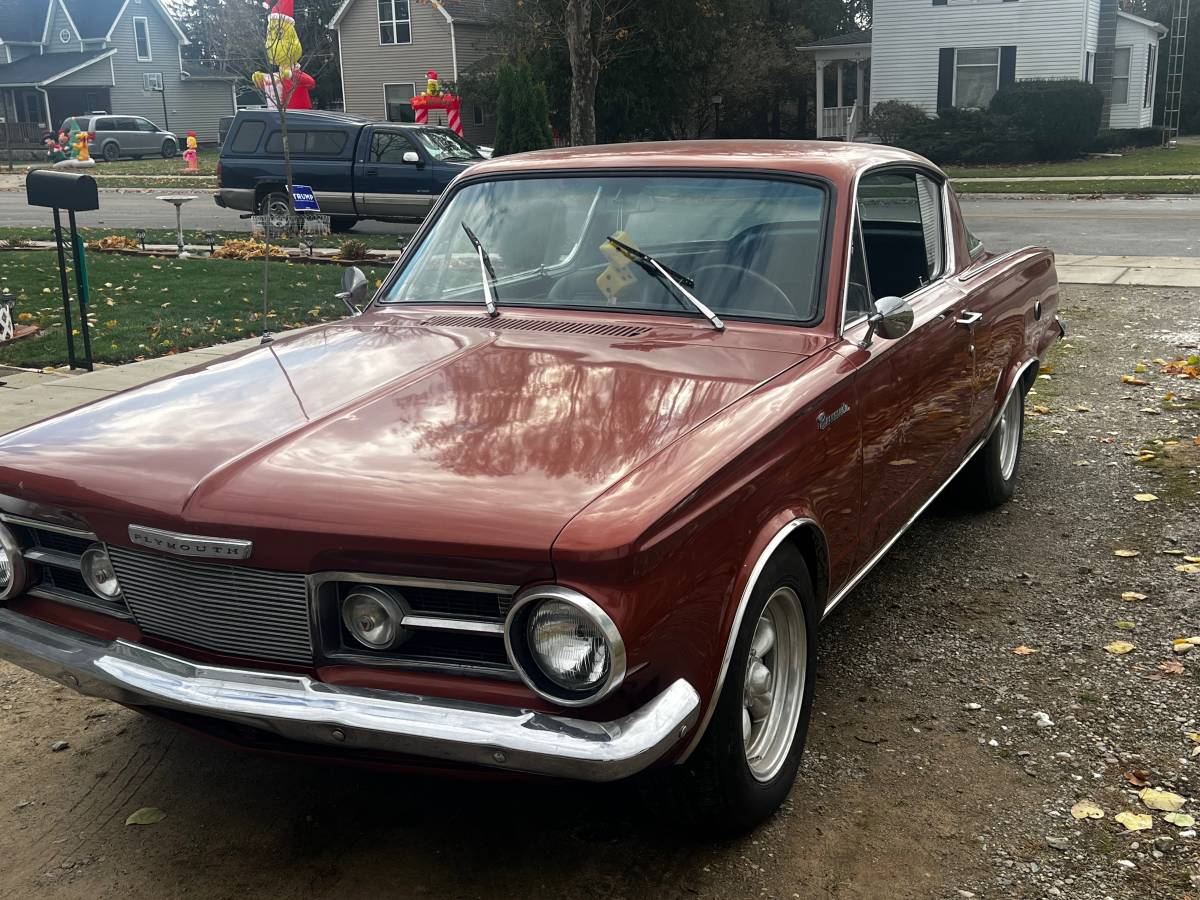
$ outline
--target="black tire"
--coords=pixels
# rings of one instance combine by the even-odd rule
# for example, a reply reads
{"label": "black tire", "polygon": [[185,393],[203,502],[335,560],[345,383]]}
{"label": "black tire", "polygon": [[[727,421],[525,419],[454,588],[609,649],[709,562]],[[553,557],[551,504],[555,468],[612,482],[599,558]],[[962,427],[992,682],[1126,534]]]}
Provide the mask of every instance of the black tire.
{"label": "black tire", "polygon": [[104,144],[102,151],[102,156],[105,161],[112,162],[117,161],[120,156],[120,149],[118,144],[114,140]]}
{"label": "black tire", "polygon": [[[812,580],[803,556],[792,546],[781,547],[764,567],[744,614],[723,688],[704,736],[686,763],[665,773],[672,782],[676,811],[693,827],[707,834],[726,836],[742,833],[761,823],[776,811],[792,788],[804,748],[812,706],[815,666],[815,633],[819,618]],[[803,688],[798,719],[787,754],[776,774],[767,781],[759,781],[753,774],[747,759],[743,733],[744,692],[751,645],[760,616],[772,596],[781,588],[790,587],[802,605],[806,646]]]}
{"label": "black tire", "polygon": [[[1006,402],[1000,421],[985,444],[961,472],[955,487],[958,498],[967,505],[979,509],[995,508],[1009,501],[1014,494],[1023,446],[1024,389],[1019,385]],[[1009,428],[1015,428],[1015,436]]]}
{"label": "black tire", "polygon": [[349,232],[356,226],[358,219],[352,216],[332,216],[330,222],[331,231],[335,233],[345,233]]}
{"label": "black tire", "polygon": [[291,206],[287,194],[280,191],[273,191],[261,197],[258,213],[263,216],[270,216],[273,223],[278,219],[281,224],[274,226],[281,231],[286,229],[291,217]]}
{"label": "black tire", "polygon": [[170,139],[164,140],[160,151],[162,158],[167,159],[172,158],[178,155],[178,145],[174,140]]}

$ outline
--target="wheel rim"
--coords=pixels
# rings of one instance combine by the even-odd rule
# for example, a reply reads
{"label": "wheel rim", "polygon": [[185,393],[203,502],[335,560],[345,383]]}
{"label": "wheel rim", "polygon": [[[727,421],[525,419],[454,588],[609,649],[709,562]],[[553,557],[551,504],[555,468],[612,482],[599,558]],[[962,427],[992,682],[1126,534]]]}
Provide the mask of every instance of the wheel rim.
{"label": "wheel rim", "polygon": [[114,144],[109,144],[105,146],[103,154],[104,158],[108,161],[115,161],[119,156],[119,150]]}
{"label": "wheel rim", "polygon": [[1008,482],[1015,470],[1021,434],[1021,398],[1014,392],[1006,404],[998,426],[998,435],[1000,451],[1000,472],[1003,479]]}
{"label": "wheel rim", "polygon": [[290,220],[291,212],[290,207],[286,200],[278,199],[273,199],[268,201],[267,206],[267,216],[269,225],[273,231],[282,231],[288,227]]}
{"label": "wheel rim", "polygon": [[775,777],[787,759],[797,728],[804,695],[807,660],[806,626],[800,599],[791,587],[780,587],[770,597],[756,625],[750,648],[743,694],[742,727],[747,764],[756,781],[765,782]]}

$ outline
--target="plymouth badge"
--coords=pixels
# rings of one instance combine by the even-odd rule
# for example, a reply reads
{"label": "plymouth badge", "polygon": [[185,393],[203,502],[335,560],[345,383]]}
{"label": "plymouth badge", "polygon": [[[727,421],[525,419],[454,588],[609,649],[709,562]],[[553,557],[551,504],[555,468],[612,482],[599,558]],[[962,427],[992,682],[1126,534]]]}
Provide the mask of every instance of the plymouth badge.
{"label": "plymouth badge", "polygon": [[131,541],[140,546],[179,556],[244,560],[251,556],[252,542],[248,540],[207,537],[181,534],[137,525],[129,525],[128,532]]}

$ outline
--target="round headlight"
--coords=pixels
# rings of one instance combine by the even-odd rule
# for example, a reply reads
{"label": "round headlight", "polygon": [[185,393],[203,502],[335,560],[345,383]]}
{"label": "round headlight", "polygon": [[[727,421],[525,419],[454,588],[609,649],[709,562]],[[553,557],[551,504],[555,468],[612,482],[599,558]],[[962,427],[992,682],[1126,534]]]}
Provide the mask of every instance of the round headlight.
{"label": "round headlight", "polygon": [[360,586],[353,589],[343,600],[341,610],[342,622],[349,634],[360,644],[374,650],[383,650],[396,646],[410,635],[402,626],[405,613],[405,604],[399,595],[389,590],[373,586]]}
{"label": "round headlight", "polygon": [[12,532],[4,526],[0,524],[0,601],[19,595],[25,589],[27,570],[21,548]]}
{"label": "round headlight", "polygon": [[597,604],[576,591],[557,587],[539,587],[518,598],[509,614],[505,638],[510,660],[527,686],[543,697],[561,705],[583,705],[595,702],[618,686],[626,673],[624,644],[612,620]]}
{"label": "round headlight", "polygon": [[110,559],[104,546],[99,543],[93,543],[83,553],[80,560],[82,577],[89,588],[98,596],[107,600],[118,600],[121,596],[121,590]]}

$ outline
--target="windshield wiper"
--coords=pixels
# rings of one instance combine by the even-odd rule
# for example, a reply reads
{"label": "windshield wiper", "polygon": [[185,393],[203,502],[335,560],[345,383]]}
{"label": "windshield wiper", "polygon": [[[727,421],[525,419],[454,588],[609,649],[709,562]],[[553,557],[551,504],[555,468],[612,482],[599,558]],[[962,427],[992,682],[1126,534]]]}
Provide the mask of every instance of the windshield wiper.
{"label": "windshield wiper", "polygon": [[606,240],[647,271],[671,287],[698,311],[708,319],[716,330],[724,330],[724,324],[717,315],[686,288],[695,286],[693,279],[676,272],[649,255],[625,243],[610,235]]}
{"label": "windshield wiper", "polygon": [[480,241],[470,227],[464,221],[460,223],[469,240],[476,251],[480,263],[485,305],[488,314],[493,317],[498,315],[496,304],[495,287],[496,275],[489,256]]}

